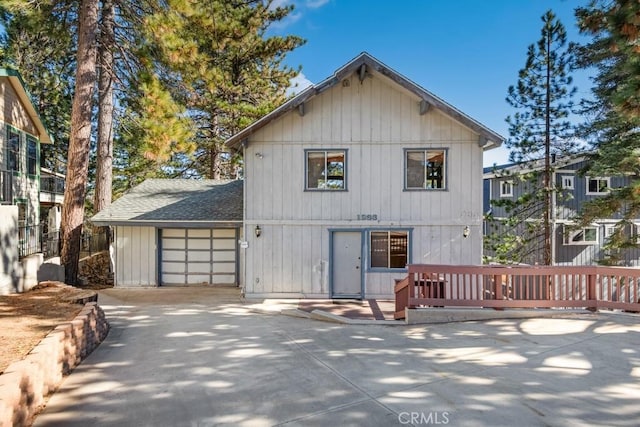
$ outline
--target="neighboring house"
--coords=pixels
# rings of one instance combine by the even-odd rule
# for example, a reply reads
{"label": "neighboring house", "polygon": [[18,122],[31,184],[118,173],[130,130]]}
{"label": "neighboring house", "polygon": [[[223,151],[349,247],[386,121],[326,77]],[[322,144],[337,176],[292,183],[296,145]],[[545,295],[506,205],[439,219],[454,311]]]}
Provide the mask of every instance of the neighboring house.
{"label": "neighboring house", "polygon": [[3,261],[0,271],[0,293],[25,289],[35,284],[34,280],[29,279],[26,285],[24,277],[31,277],[15,258],[24,258],[31,254],[39,252],[40,240],[38,227],[40,220],[40,144],[50,144],[52,141],[36,111],[19,73],[13,70],[0,69],[0,107],[2,116],[0,118],[0,220],[3,224],[2,229],[2,240]]}
{"label": "neighboring house", "polygon": [[100,226],[112,226],[114,231],[112,259],[114,266],[114,286],[121,287],[197,284],[228,284],[237,286],[240,266],[239,245],[242,229],[242,181],[189,180],[185,179],[149,179],[131,190],[92,218],[92,224]]}
{"label": "neighboring house", "polygon": [[243,153],[245,185],[244,224],[246,242],[241,277],[246,296],[369,298],[393,296],[394,280],[406,276],[406,264],[414,263],[480,264],[482,256],[482,152],[500,145],[502,137],[366,53],[362,53],[324,81],[308,88],[283,105],[229,139],[226,145]]}
{"label": "neighboring house", "polygon": [[[600,218],[589,226],[577,229],[573,219],[580,211],[585,202],[606,195],[610,189],[623,187],[629,185],[629,178],[620,176],[605,177],[583,176],[578,172],[588,166],[584,157],[558,159],[553,165],[553,174],[552,181],[558,190],[552,199],[552,265],[594,265],[606,257],[604,246],[614,230],[616,223],[622,218],[618,215],[608,218]],[[485,168],[484,181],[485,186],[484,205],[485,213],[491,211],[494,218],[500,220],[506,218],[507,214],[503,208],[497,206],[491,201],[503,199],[514,200],[523,194],[523,184],[514,178],[514,174],[535,170],[542,170],[543,166],[540,160],[525,167],[515,164],[500,166],[496,169],[492,168]],[[620,255],[622,264],[629,266],[640,266],[640,248],[627,248]],[[640,217],[631,228],[624,231],[640,238]],[[540,250],[527,263],[533,263],[542,258]],[[486,224],[485,234],[492,232],[491,227]],[[499,228],[493,232],[500,232]]]}

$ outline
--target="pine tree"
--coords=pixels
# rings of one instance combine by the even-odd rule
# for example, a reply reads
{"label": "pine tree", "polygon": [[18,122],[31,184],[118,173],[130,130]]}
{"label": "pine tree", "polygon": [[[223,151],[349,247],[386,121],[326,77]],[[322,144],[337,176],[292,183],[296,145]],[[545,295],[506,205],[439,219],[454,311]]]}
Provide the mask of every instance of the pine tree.
{"label": "pine tree", "polygon": [[[286,54],[302,44],[304,40],[294,36],[265,36],[270,24],[283,19],[293,7],[271,7],[271,1],[251,0],[200,0],[188,2],[170,0],[166,9],[148,19],[148,36],[162,56],[162,62],[168,71],[163,81],[170,88],[175,99],[186,105],[196,126],[195,141],[197,148],[194,157],[183,166],[183,172],[214,178],[228,177],[234,173],[228,167],[232,159],[223,144],[226,139],[250,123],[284,102],[286,98],[285,92],[296,71],[284,66],[282,62]],[[159,145],[157,155],[162,155],[163,147]]]}
{"label": "pine tree", "polygon": [[634,219],[640,218],[640,2],[627,0],[604,1],[594,0],[586,7],[578,8],[576,12],[581,32],[594,37],[590,42],[580,47],[579,62],[582,67],[593,67],[596,71],[592,93],[593,99],[584,103],[587,121],[580,129],[581,135],[589,140],[592,146],[587,174],[593,176],[626,176],[630,183],[622,188],[611,189],[608,195],[600,197],[584,205],[579,220],[581,224],[588,224],[598,218],[610,218],[618,214],[621,219],[614,234],[604,247],[610,251],[605,263],[618,263],[625,248],[637,246],[637,234],[629,231]]}
{"label": "pine tree", "polygon": [[[541,245],[542,257],[534,257],[535,261],[547,265],[552,264],[552,203],[554,188],[552,181],[553,166],[552,161],[553,156],[566,156],[574,152],[577,147],[572,135],[572,127],[568,119],[573,107],[572,98],[576,91],[572,84],[572,78],[569,74],[573,65],[572,45],[567,43],[565,28],[550,9],[542,17],[541,39],[528,47],[525,67],[519,71],[519,79],[517,84],[508,88],[507,102],[517,111],[506,119],[509,126],[510,137],[505,144],[511,149],[510,160],[519,163],[522,172],[516,171],[514,178],[526,190],[518,199],[495,201],[495,205],[504,207],[511,216],[502,231],[495,234],[490,245],[506,254],[511,253],[517,262],[522,262],[521,256],[535,254]],[[534,161],[541,161],[542,165],[534,167]]]}

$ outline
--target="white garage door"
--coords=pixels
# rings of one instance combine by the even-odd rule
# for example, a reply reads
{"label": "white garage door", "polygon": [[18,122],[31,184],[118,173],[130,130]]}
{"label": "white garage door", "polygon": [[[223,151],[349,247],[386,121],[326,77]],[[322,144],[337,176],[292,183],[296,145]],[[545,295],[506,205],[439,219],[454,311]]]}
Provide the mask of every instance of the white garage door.
{"label": "white garage door", "polygon": [[161,229],[161,285],[180,284],[236,284],[237,237],[236,229]]}

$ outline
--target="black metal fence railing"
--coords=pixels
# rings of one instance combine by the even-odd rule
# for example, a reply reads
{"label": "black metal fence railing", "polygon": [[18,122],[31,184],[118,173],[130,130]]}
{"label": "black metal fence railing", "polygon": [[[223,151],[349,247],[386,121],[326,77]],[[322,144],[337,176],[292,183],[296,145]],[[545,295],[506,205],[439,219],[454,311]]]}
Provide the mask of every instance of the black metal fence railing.
{"label": "black metal fence railing", "polygon": [[11,171],[4,170],[0,170],[0,203],[7,203],[11,204],[13,200],[13,175]]}
{"label": "black metal fence railing", "polygon": [[[45,259],[55,257],[60,255],[61,245],[60,230],[46,231],[46,226],[42,225],[27,225],[18,227],[19,247],[19,256],[20,258],[37,253],[42,253]],[[86,230],[82,232],[81,243],[81,257],[108,250],[110,242],[108,232],[104,228],[97,231]]]}
{"label": "black metal fence railing", "polygon": [[64,194],[65,184],[65,179],[60,177],[54,176],[41,176],[40,181],[40,192],[46,192],[56,194],[60,194],[60,195]]}

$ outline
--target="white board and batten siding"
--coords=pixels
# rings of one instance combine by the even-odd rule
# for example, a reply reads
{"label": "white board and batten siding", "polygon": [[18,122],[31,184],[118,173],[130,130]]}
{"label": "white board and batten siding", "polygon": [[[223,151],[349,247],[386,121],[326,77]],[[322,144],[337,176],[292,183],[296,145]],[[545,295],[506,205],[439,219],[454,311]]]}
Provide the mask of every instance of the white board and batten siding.
{"label": "white board and batten siding", "polygon": [[[412,229],[410,243],[413,263],[478,264],[482,259],[482,149],[478,144],[478,134],[434,108],[421,116],[419,112],[419,98],[375,73],[361,82],[355,74],[344,84],[339,83],[305,103],[303,117],[293,110],[251,134],[245,153],[246,164],[245,179],[245,233],[250,247],[245,250],[244,285],[247,294],[280,294],[284,296],[326,297],[329,290],[329,230],[344,229],[366,229]],[[404,149],[446,149],[446,190],[404,191]],[[305,149],[347,149],[346,172],[347,191],[305,191]],[[365,297],[393,296],[393,279],[404,277],[404,272],[369,272],[365,258]],[[377,221],[359,221],[358,215],[377,215]],[[253,232],[256,225],[261,227],[262,235],[257,239]],[[470,237],[464,238],[462,233],[465,226],[470,227]]]}
{"label": "white board and batten siding", "polygon": [[114,285],[117,287],[146,287],[157,286],[157,276],[156,227],[130,226],[116,226],[113,245],[113,256],[116,274],[114,278]]}

